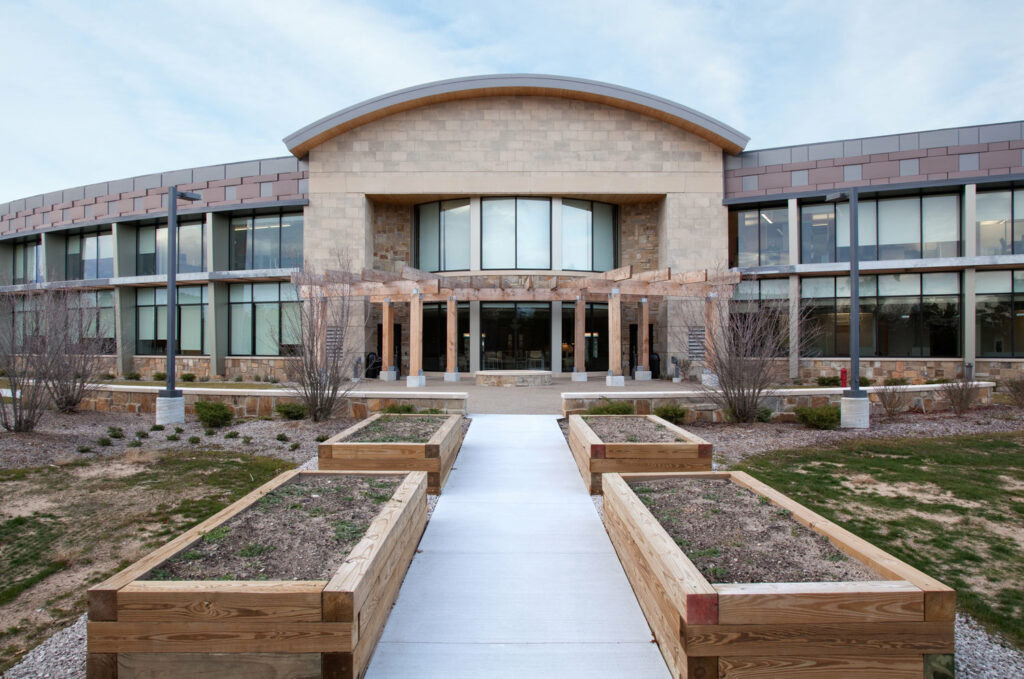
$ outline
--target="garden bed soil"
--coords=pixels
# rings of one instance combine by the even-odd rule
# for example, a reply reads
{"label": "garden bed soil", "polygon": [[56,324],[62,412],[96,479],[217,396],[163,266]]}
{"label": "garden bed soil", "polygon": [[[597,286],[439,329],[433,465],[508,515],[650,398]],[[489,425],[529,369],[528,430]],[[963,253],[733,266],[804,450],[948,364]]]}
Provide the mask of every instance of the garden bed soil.
{"label": "garden bed soil", "polygon": [[714,583],[870,581],[879,579],[878,575],[859,562],[849,558],[826,539],[795,521],[788,510],[778,508],[755,494],[727,480],[674,478],[633,484],[632,489],[707,580]]}
{"label": "garden bed soil", "polygon": [[433,434],[448,420],[448,416],[438,415],[409,415],[395,416],[385,415],[374,422],[344,438],[339,442],[356,442],[373,443],[396,442],[424,443],[428,442]]}
{"label": "garden bed soil", "polygon": [[337,475],[325,476],[303,475],[276,489],[223,525],[205,534],[202,539],[149,573],[146,580],[328,580],[360,540],[384,503],[391,498],[401,478],[365,475]]}
{"label": "garden bed soil", "polygon": [[583,416],[584,421],[603,441],[609,443],[649,442],[666,443],[675,442],[684,440],[675,433],[644,416],[621,416],[612,418],[600,416]]}

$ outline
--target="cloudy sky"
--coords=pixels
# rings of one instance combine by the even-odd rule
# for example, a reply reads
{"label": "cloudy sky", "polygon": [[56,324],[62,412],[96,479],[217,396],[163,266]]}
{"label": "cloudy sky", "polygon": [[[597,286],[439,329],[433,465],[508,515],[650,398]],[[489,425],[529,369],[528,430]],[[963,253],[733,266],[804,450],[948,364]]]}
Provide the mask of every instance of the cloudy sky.
{"label": "cloudy sky", "polygon": [[843,138],[1024,119],[1024,2],[885,1],[763,0],[700,2],[579,0],[489,3],[466,0],[358,3],[326,0],[86,2],[70,0],[0,1],[5,33],[0,41],[1,147],[0,201],[96,182],[158,171],[287,154],[281,138],[314,120],[372,96],[433,80],[483,73],[550,73],[606,81],[664,96],[715,117],[752,137],[748,149]]}

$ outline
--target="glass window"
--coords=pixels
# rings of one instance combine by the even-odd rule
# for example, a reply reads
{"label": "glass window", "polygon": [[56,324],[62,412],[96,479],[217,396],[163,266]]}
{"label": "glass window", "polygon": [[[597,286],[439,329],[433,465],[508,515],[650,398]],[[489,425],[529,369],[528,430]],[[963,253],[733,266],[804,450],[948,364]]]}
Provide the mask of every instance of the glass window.
{"label": "glass window", "polygon": [[286,214],[281,216],[281,258],[280,267],[285,268],[301,268],[303,264],[304,222],[303,214]]}
{"label": "glass window", "polygon": [[1024,271],[979,271],[976,275],[976,342],[978,356],[997,357],[1024,356]]}
{"label": "glass window", "polygon": [[22,284],[42,282],[43,278],[42,249],[41,241],[36,241],[20,243],[14,246],[13,253],[13,284]]}
{"label": "glass window", "polygon": [[137,234],[137,241],[136,275],[152,275],[156,274],[156,226],[143,226],[138,229]]}
{"label": "glass window", "polygon": [[615,268],[616,250],[616,207],[610,204],[595,202],[593,206],[593,267],[595,271],[608,271]]}
{"label": "glass window", "polygon": [[88,235],[82,237],[82,247],[83,279],[96,279],[98,270],[98,237],[95,235]]}
{"label": "glass window", "polygon": [[1015,254],[1024,254],[1024,190],[1018,190],[1013,193],[1014,244],[1013,249]]}
{"label": "glass window", "polygon": [[[860,261],[872,261],[877,260],[877,207],[876,201],[864,200],[858,202],[858,239],[859,245],[858,256]],[[844,262],[849,261],[850,226],[849,215],[849,202],[836,203],[837,261]]]}
{"label": "glass window", "polygon": [[486,198],[481,200],[481,268],[486,269],[515,269],[516,253],[516,200],[511,198]]}
{"label": "glass window", "polygon": [[981,256],[1011,254],[1011,245],[1013,237],[1011,226],[1011,205],[1012,195],[1010,191],[996,191],[994,192],[978,192],[976,199],[977,233],[977,254]]}
{"label": "glass window", "polygon": [[976,292],[980,294],[995,293],[1008,293],[1012,291],[1012,280],[1010,271],[978,271],[976,274]]}
{"label": "glass window", "polygon": [[955,195],[943,195],[941,196],[926,196],[922,198],[922,254],[924,258],[955,257],[959,256],[960,229],[960,214],[959,197]]}
{"label": "glass window", "polygon": [[440,204],[435,202],[417,206],[417,233],[418,259],[417,266],[423,270],[432,271],[440,271]]}
{"label": "glass window", "polygon": [[827,263],[835,261],[836,253],[836,240],[835,213],[833,205],[828,204],[801,206],[801,233],[802,255],[801,262],[806,263]]}
{"label": "glass window", "polygon": [[758,267],[760,260],[759,255],[760,244],[759,235],[759,225],[760,213],[756,211],[744,211],[732,214],[736,222],[737,251],[735,264],[739,267]]}
{"label": "glass window", "polygon": [[878,201],[878,260],[912,259],[921,258],[921,239],[920,200],[914,197]]}
{"label": "glass window", "polygon": [[268,269],[273,268],[301,268],[303,253],[303,215],[290,213],[281,215],[265,215],[253,217],[237,217],[232,219],[229,248],[229,269],[234,270]]}
{"label": "glass window", "polygon": [[788,264],[788,242],[789,238],[788,229],[788,207],[760,210],[760,264],[764,266]]}
{"label": "glass window", "polygon": [[516,198],[516,246],[517,268],[524,269],[550,269],[551,208],[549,198]]}
{"label": "glass window", "polygon": [[68,235],[65,242],[66,280],[91,280],[101,278],[109,278],[113,276],[113,239],[111,231],[82,234]]}
{"label": "glass window", "polygon": [[77,280],[83,278],[83,264],[81,254],[81,235],[69,235],[66,240],[66,280]]}
{"label": "glass window", "polygon": [[470,266],[470,201],[466,199],[445,201],[441,203],[442,244],[443,270],[468,270]]}
{"label": "glass window", "polygon": [[878,296],[884,296],[915,295],[920,294],[920,274],[893,274],[891,275],[878,275]]}
{"label": "glass window", "polygon": [[203,224],[199,223],[179,224],[178,233],[178,272],[183,273],[204,271]]}
{"label": "glass window", "polygon": [[231,219],[229,266],[230,270],[247,270],[252,269],[252,255],[250,238],[251,230],[251,218],[246,217],[236,218]]}
{"label": "glass window", "polygon": [[265,355],[272,356],[289,354],[300,341],[301,333],[301,301],[297,301],[297,290],[291,284],[265,283],[261,284],[234,284],[229,287],[229,298],[230,354],[235,355]]}
{"label": "glass window", "polygon": [[253,219],[253,229],[252,233],[253,247],[253,269],[266,269],[279,268],[280,258],[280,232],[279,227],[280,221],[278,216],[265,217],[261,216]]}
{"label": "glass window", "polygon": [[[206,346],[205,320],[208,302],[208,290],[206,285],[200,286],[185,286],[177,288],[178,304],[176,322],[176,351],[182,355],[198,355],[207,353]],[[136,292],[136,353],[142,355],[161,354],[166,352],[167,333],[166,328],[166,313],[167,293],[166,288],[138,288]]]}
{"label": "glass window", "polygon": [[562,270],[573,270],[586,271],[591,270],[592,234],[592,215],[589,202],[569,199],[562,199]]}

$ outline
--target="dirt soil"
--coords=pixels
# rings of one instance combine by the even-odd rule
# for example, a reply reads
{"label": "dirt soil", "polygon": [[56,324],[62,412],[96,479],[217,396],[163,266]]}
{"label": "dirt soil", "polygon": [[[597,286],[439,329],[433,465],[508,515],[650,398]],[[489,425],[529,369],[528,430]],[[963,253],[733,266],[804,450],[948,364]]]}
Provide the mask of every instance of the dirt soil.
{"label": "dirt soil", "polygon": [[150,572],[145,579],[158,580],[329,580],[364,534],[385,503],[390,499],[403,477],[362,475],[326,475],[322,476],[301,476],[276,489],[227,522],[210,531],[188,548]]}
{"label": "dirt soil", "polygon": [[428,415],[416,416],[412,415],[390,416],[385,415],[371,424],[344,438],[342,442],[399,442],[426,443],[431,437],[447,420],[448,416]]}
{"label": "dirt soil", "polygon": [[[188,415],[180,433],[176,434],[173,426],[168,425],[162,431],[153,431],[154,415],[85,411],[66,415],[49,410],[33,432],[17,433],[0,430],[0,469],[14,469],[118,457],[126,452],[143,455],[156,451],[223,450],[274,456],[296,464],[306,461],[317,454],[317,436],[325,438],[338,434],[359,420],[348,418],[337,418],[317,423],[307,420],[290,421],[279,418],[236,420],[232,425],[207,431],[194,415]],[[109,437],[109,427],[120,428],[123,438]],[[190,437],[199,437],[198,443],[189,443]],[[102,437],[109,439],[109,446],[101,443]],[[167,438],[176,435],[177,440]]]}
{"label": "dirt soil", "polygon": [[727,480],[705,479],[671,479],[634,484],[633,490],[705,577],[712,583],[800,582],[864,581],[884,579],[860,563],[847,557],[824,538],[795,521],[788,510],[780,509],[754,493]]}
{"label": "dirt soil", "polygon": [[616,416],[612,417],[592,416],[584,416],[584,421],[605,443],[656,442],[671,442],[684,441],[678,435],[659,424],[650,420],[643,416]]}

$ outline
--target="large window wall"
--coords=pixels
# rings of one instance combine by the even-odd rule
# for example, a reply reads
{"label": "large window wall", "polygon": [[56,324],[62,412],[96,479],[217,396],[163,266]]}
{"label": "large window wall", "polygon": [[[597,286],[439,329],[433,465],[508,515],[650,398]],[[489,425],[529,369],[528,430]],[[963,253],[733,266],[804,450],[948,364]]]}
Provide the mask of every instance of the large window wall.
{"label": "large window wall", "polygon": [[[149,225],[139,227],[137,234],[136,275],[167,275],[168,248],[167,237],[168,229],[166,225]],[[206,272],[204,226],[202,222],[179,222],[177,233],[177,273]]]}
{"label": "large window wall", "polygon": [[567,271],[606,271],[615,268],[617,257],[617,213],[614,205],[599,202],[563,199],[561,213],[561,242],[562,256],[561,269]]}
{"label": "large window wall", "polygon": [[[862,200],[858,202],[859,256],[863,261],[956,257],[960,255],[960,196],[951,194],[902,197],[879,200]],[[801,263],[849,262],[850,227],[848,203],[830,204],[822,203],[801,206]]]}
{"label": "large window wall", "polygon": [[67,235],[65,243],[65,280],[99,279],[113,277],[113,236],[110,230],[106,231]]}
{"label": "large window wall", "polygon": [[230,226],[229,270],[249,270],[287,268],[301,268],[303,260],[303,215],[299,213],[248,216],[232,218]]}
{"label": "large window wall", "polygon": [[780,207],[741,211],[730,213],[731,229],[735,234],[735,249],[732,265],[742,267],[772,266],[789,264],[789,224],[788,207]]}
{"label": "large window wall", "polygon": [[301,329],[300,324],[301,306],[296,287],[286,283],[248,283],[229,285],[230,314],[229,318],[230,334],[229,353],[238,356],[253,355],[266,356],[287,355],[293,353],[301,341]]}
{"label": "large window wall", "polygon": [[977,193],[977,255],[995,255],[1024,254],[1024,190],[1007,191],[989,191]]}
{"label": "large window wall", "polygon": [[[176,352],[182,355],[207,355],[206,327],[208,308],[208,286],[183,286],[177,288],[178,307],[176,322]],[[167,333],[166,320],[167,288],[138,288],[136,292],[136,353],[142,355],[162,354],[166,352]]]}
{"label": "large window wall", "polygon": [[551,269],[551,200],[546,198],[521,198],[484,198],[481,202],[481,269]]}
{"label": "large window wall", "polygon": [[976,349],[978,357],[1024,357],[1024,271],[978,271],[976,275]]}
{"label": "large window wall", "polygon": [[415,242],[417,267],[429,271],[447,271],[468,270],[470,266],[470,199],[459,199],[422,204],[416,207],[416,225]]}
{"label": "large window wall", "polygon": [[[961,311],[960,274],[955,272],[921,274],[891,274],[860,277],[860,343],[862,356],[895,357],[957,357],[961,355]],[[801,282],[801,298],[808,314],[808,331],[811,340],[807,354],[813,356],[849,356],[850,336],[850,282],[848,277],[803,278]]]}
{"label": "large window wall", "polygon": [[42,246],[39,240],[18,243],[14,246],[12,268],[13,273],[12,282],[16,285],[42,282],[44,278],[42,255]]}
{"label": "large window wall", "polygon": [[528,369],[551,370],[551,304],[546,302],[512,303],[495,303],[481,302],[480,321],[482,353],[481,369]]}

